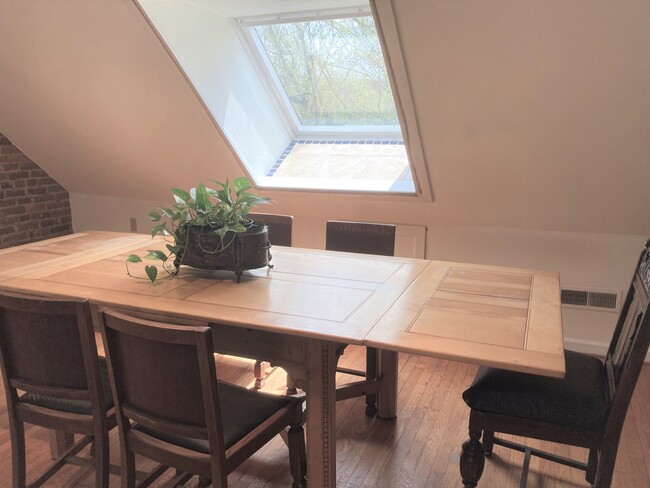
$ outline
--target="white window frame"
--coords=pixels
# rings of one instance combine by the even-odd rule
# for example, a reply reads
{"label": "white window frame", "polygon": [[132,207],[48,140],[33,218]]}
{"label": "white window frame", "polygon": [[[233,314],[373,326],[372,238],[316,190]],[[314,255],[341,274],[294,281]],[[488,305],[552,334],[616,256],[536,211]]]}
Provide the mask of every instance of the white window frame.
{"label": "white window frame", "polygon": [[254,30],[255,26],[283,23],[289,23],[316,20],[335,19],[368,16],[372,17],[372,10],[368,7],[354,8],[276,15],[249,17],[235,19],[240,34],[246,43],[249,54],[253,57],[256,66],[269,91],[273,96],[277,105],[280,109],[286,127],[294,139],[315,138],[340,138],[344,136],[348,139],[358,139],[402,140],[402,133],[399,125],[367,125],[315,126],[303,125],[300,121],[272,64],[261,41]]}
{"label": "white window frame", "polygon": [[[401,37],[394,12],[393,0],[369,0],[370,12],[374,19],[376,29],[379,39],[400,125],[396,136],[383,136],[379,133],[366,133],[364,139],[381,138],[388,140],[403,140],[412,177],[416,196],[430,202],[434,200],[433,192],[419,128],[417,112],[415,107],[406,63],[403,52]],[[273,69],[267,69],[261,53],[265,51],[256,47],[249,28],[260,24],[296,22],[309,20],[361,16],[369,14],[367,7],[329,10],[239,18],[233,20],[260,77],[264,81],[288,132],[297,140],[301,138],[295,113],[292,118],[287,109],[293,110],[291,103],[278,94],[284,94],[284,89],[277,90],[276,85],[279,81],[272,80],[270,73],[274,73]],[[314,131],[304,134],[302,138],[341,138],[345,129],[340,127],[338,132]],[[344,133],[350,138],[359,131],[349,131]],[[380,194],[388,196],[398,194],[384,191]],[[315,189],[305,189],[309,191],[318,191]],[[403,196],[414,196],[410,193]]]}

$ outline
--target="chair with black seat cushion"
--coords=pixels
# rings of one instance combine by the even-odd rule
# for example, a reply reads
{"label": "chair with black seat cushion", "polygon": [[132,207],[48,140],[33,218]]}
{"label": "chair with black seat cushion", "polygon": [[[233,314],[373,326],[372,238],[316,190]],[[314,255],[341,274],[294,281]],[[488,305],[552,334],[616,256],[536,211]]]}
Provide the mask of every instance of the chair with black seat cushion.
{"label": "chair with black seat cushion", "polygon": [[[268,229],[268,238],[271,245],[285,246],[290,247],[292,244],[292,232],[293,216],[285,215],[262,213],[249,213],[247,218],[266,224]],[[266,368],[269,363],[261,360],[257,360],[254,366],[255,382],[255,388],[260,389],[263,385],[264,379],[266,375]]]}
{"label": "chair with black seat cushion", "polygon": [[[565,351],[566,376],[560,379],[481,367],[471,387],[463,393],[463,398],[471,409],[469,423],[469,440],[463,444],[460,465],[461,477],[466,488],[476,487],[484,467],[484,456],[490,456],[494,444],[513,448],[525,453],[520,486],[525,486],[531,454],[586,471],[586,481],[597,488],[607,488],[611,485],[621,432],[630,401],[650,343],[650,318],[647,314],[650,290],[650,240],[641,255],[625,300],[604,362],[596,358],[575,352]],[[510,434],[581,447],[589,450],[587,463],[571,460],[497,438],[495,432]]]}
{"label": "chair with black seat cushion", "polygon": [[214,487],[226,488],[228,474],[275,436],[289,427],[288,439],[293,486],[297,488],[305,485],[305,449],[302,422],[302,399],[265,394],[217,381],[211,328],[171,325],[137,318],[110,310],[101,310],[99,316],[116,406],[122,459],[123,487],[135,487],[135,453],[160,463],[162,468],[153,470],[152,476],[142,483],[148,483],[166,467],[173,467],[181,472],[180,479],[188,479],[182,473],[198,475],[202,480],[211,479]]}
{"label": "chair with black seat cushion", "polygon": [[[108,431],[117,424],[105,363],[98,358],[90,308],[87,301],[72,301],[31,297],[0,291],[0,362],[5,386],[11,443],[13,488],[40,487],[66,463],[80,464],[88,460],[96,469],[96,487],[108,488],[109,466],[109,448]],[[44,472],[28,485],[26,478],[25,435],[24,422],[72,434],[82,434],[82,438],[64,453]],[[91,442],[94,461],[76,455]]]}
{"label": "chair with black seat cushion", "polygon": [[[342,221],[326,221],[326,250],[392,256],[394,255],[396,226],[391,224]],[[353,369],[338,367],[336,371],[348,374],[365,377],[367,381],[373,381],[377,379],[379,370],[378,361],[378,351],[374,348],[366,348],[366,370],[362,371]],[[359,393],[366,398],[366,415],[373,416],[377,411],[377,393]],[[345,394],[345,389],[340,388],[337,393],[337,399],[346,399],[356,396],[355,389],[350,389],[352,396]],[[342,354],[346,346],[342,344],[337,353]]]}

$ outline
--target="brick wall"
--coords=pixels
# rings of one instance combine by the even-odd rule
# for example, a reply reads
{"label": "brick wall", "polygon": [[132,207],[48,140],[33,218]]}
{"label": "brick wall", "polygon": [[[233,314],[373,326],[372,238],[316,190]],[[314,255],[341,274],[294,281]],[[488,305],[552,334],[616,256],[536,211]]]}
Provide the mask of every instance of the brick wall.
{"label": "brick wall", "polygon": [[55,181],[50,176],[12,144],[9,139],[0,132],[0,248],[4,248],[57,236],[72,233],[72,219],[68,192]]}

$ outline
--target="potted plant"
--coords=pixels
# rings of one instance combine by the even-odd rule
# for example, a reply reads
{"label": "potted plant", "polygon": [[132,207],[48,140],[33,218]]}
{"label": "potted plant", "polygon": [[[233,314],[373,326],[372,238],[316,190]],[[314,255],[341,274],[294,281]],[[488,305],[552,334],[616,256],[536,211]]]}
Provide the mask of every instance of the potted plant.
{"label": "potted plant", "polygon": [[[249,210],[255,205],[267,203],[271,200],[248,192],[253,187],[247,177],[241,177],[234,180],[231,186],[228,180],[224,183],[212,179],[218,188],[213,190],[202,183],[188,191],[175,188],[170,189],[176,202],[171,208],[162,207],[149,213],[149,218],[156,223],[152,230],[152,237],[163,235],[167,252],[159,250],[149,250],[144,259],[158,261],[161,268],[169,277],[177,275],[182,264],[201,269],[236,271],[238,283],[243,270],[269,266],[270,257],[267,227],[263,224],[247,218]],[[159,269],[155,263],[143,267],[148,278],[153,284],[159,277]],[[132,276],[128,264],[142,262],[143,258],[131,253],[126,259],[127,275]]]}

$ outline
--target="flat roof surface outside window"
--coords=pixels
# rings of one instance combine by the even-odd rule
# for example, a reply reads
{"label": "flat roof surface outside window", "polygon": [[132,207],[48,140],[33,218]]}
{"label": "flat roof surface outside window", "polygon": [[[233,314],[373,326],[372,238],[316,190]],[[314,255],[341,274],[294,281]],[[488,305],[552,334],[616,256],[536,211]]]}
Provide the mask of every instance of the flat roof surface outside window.
{"label": "flat roof surface outside window", "polygon": [[380,45],[372,16],[368,14],[330,18],[304,18],[297,21],[257,21],[244,27],[273,90],[294,138],[273,163],[265,176],[256,182],[262,186],[332,190],[414,193],[414,185]]}

